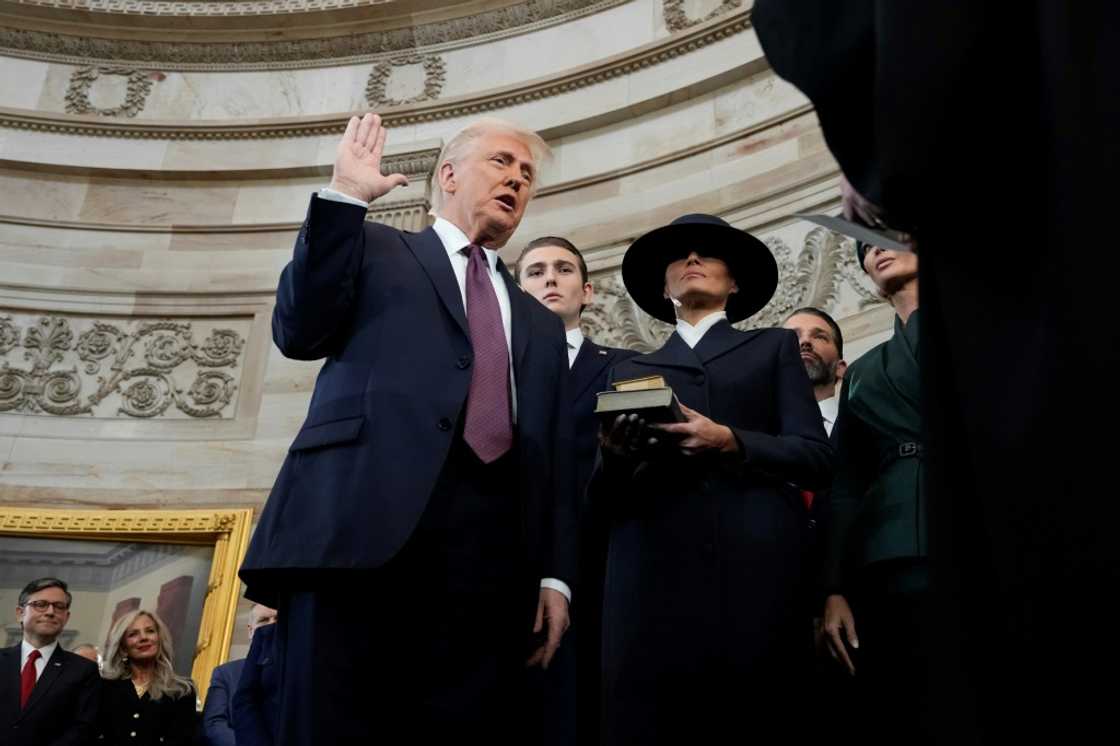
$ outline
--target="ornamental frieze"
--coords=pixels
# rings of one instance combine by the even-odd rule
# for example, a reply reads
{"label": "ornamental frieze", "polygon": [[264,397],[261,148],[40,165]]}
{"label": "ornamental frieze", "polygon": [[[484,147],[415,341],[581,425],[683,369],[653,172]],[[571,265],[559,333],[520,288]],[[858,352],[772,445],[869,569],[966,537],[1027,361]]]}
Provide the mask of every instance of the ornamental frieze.
{"label": "ornamental frieze", "polygon": [[58,315],[36,315],[0,312],[0,413],[62,417],[89,416],[100,418],[198,418],[231,419],[235,412],[250,319],[180,320],[97,319]]}
{"label": "ornamental frieze", "polygon": [[719,5],[703,15],[692,16],[688,11],[686,0],[663,0],[663,11],[666,27],[673,32],[682,31],[705,22],[711,20],[738,9],[743,5],[743,0],[722,0]]}
{"label": "ornamental frieze", "polygon": [[[374,61],[388,54],[412,53],[431,47],[447,48],[472,45],[567,22],[623,4],[631,0],[528,0],[469,15],[410,26],[345,35],[307,38],[284,38],[272,41],[167,41],[139,38],[136,31],[128,38],[104,38],[72,35],[31,28],[0,27],[0,49],[9,55],[80,64],[96,61],[141,64],[148,67],[171,70],[251,70],[317,67]],[[177,13],[190,16],[215,14],[227,18],[231,28],[235,28],[240,14],[223,13],[225,7],[243,10],[246,3],[200,2],[192,4],[188,14],[184,3],[160,3],[152,9],[169,11],[142,14],[175,18]],[[109,0],[127,12],[140,12],[141,0]],[[336,11],[336,5],[309,0],[305,12]],[[78,9],[68,0],[58,0],[59,4]],[[258,14],[245,14],[252,19]]]}
{"label": "ornamental frieze", "polygon": [[[82,66],[71,74],[68,90],[65,98],[67,114],[94,114],[111,117],[122,116],[133,118],[142,111],[155,81],[164,78],[163,73],[153,73],[126,67]],[[90,91],[95,81],[102,77],[124,77],[125,87],[123,99],[116,107],[97,107],[90,101]]]}

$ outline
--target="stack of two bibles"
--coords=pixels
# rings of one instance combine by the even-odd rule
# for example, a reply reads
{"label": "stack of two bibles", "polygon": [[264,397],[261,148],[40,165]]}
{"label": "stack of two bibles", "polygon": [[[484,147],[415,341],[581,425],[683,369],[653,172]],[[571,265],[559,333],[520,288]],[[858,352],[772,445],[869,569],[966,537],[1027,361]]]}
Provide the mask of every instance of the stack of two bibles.
{"label": "stack of two bibles", "polygon": [[614,383],[612,390],[597,393],[596,412],[605,431],[609,431],[618,416],[635,414],[647,423],[670,423],[686,421],[677,398],[662,376],[654,375],[640,378],[622,380]]}

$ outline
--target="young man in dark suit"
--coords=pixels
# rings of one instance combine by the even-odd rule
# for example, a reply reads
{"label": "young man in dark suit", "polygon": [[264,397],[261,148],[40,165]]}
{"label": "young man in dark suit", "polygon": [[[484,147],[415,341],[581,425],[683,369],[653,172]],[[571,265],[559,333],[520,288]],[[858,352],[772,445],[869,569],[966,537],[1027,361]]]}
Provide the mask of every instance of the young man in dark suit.
{"label": "young man in dark suit", "polygon": [[583,334],[580,324],[583,309],[592,302],[594,291],[583,255],[569,240],[559,237],[542,237],[529,241],[517,261],[518,281],[522,288],[559,316],[564,323],[570,374],[569,395],[573,404],[574,427],[576,447],[575,466],[578,486],[582,494],[593,468],[598,447],[598,421],[595,416],[596,394],[607,388],[607,374],[613,365],[638,353],[633,351],[599,345]]}
{"label": "young man in dark suit", "polygon": [[57,641],[69,618],[72,598],[65,582],[56,578],[42,578],[28,583],[20,593],[16,612],[23,632],[21,644],[0,651],[0,746],[83,746],[93,743],[96,737],[97,710],[100,679],[96,663],[62,649]]}
{"label": "young man in dark suit", "polygon": [[[245,659],[237,659],[218,666],[213,671],[203,711],[203,728],[204,742],[212,746],[237,746],[237,741],[234,730],[233,698],[246,663]],[[249,611],[250,619],[248,625],[250,643],[259,628],[273,624],[276,620],[276,611],[261,604],[254,604]]]}
{"label": "young man in dark suit", "polygon": [[[560,317],[565,326],[569,367],[569,391],[574,422],[575,455],[574,470],[581,501],[595,463],[598,446],[599,423],[595,414],[596,394],[606,389],[608,373],[615,363],[637,354],[628,350],[602,346],[585,337],[580,326],[581,313],[593,299],[593,289],[586,262],[578,248],[567,239],[552,236],[534,239],[527,244],[517,262],[518,281],[521,287]],[[597,625],[593,618],[576,643],[574,631],[569,632],[566,644],[558,653],[551,672],[540,675],[545,712],[550,713],[544,741],[549,744],[589,743],[596,733],[597,687],[589,686],[585,676],[582,685],[577,686],[577,657],[580,665],[597,666]],[[589,569],[602,563],[594,558],[602,554],[592,549],[604,547],[605,541],[588,541],[586,536],[581,545],[582,579],[598,575]],[[602,598],[593,584],[581,582],[581,605],[588,617],[597,617]]]}
{"label": "young man in dark suit", "polygon": [[[454,136],[442,151],[433,180],[434,226],[414,235],[365,221],[368,204],[406,180],[380,171],[386,132],[375,115],[352,119],[337,151],[331,186],[314,195],[291,261],[280,279],[273,321],[274,342],[288,358],[325,359],[304,424],[278,476],[241,570],[249,597],[279,609],[276,647],[282,670],[280,744],[320,744],[374,731],[387,741],[485,738],[491,742],[525,741],[517,722],[526,659],[548,664],[567,628],[569,595],[575,572],[575,491],[567,461],[571,452],[566,348],[561,321],[518,288],[497,255],[518,226],[536,185],[538,163],[548,148],[536,134],[497,120],[481,120]],[[353,616],[370,603],[361,635],[353,635]],[[530,648],[532,632],[545,633],[536,655]]]}

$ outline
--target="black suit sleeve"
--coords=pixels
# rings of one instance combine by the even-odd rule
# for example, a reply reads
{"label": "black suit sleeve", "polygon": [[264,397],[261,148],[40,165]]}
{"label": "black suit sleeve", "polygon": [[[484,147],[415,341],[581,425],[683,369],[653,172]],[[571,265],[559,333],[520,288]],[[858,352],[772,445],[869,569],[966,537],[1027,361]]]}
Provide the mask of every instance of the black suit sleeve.
{"label": "black suit sleeve", "polygon": [[[229,669],[216,668],[213,672],[203,711],[203,726],[205,741],[210,746],[236,746],[236,742],[234,732],[231,726],[229,715],[231,706],[230,700],[232,695],[226,674]],[[233,682],[234,688],[237,682]]]}
{"label": "black suit sleeve", "polygon": [[[636,492],[627,487],[647,461],[643,458],[620,455],[604,449],[600,446],[597,450],[594,466],[586,491],[583,512],[581,516],[581,527],[587,535],[604,536],[612,516],[627,510],[632,500],[640,499]],[[605,390],[610,390],[617,377],[613,365],[606,377]],[[616,365],[623,360],[615,360]]]}
{"label": "black suit sleeve", "polygon": [[348,328],[356,301],[358,280],[364,252],[365,236],[364,226],[365,210],[357,206],[313,197],[305,221],[297,237],[293,259],[284,269],[278,286],[272,324],[274,342],[286,357],[303,360],[323,359],[337,351],[341,333]]}
{"label": "black suit sleeve", "polygon": [[236,741],[240,746],[272,746],[272,732],[266,722],[266,710],[268,703],[268,694],[264,688],[261,673],[261,661],[268,655],[275,630],[272,625],[258,629],[253,637],[243,670],[232,700],[233,718]]}
{"label": "black suit sleeve", "polygon": [[731,427],[741,447],[743,461],[750,469],[802,488],[817,491],[827,488],[832,479],[832,447],[824,430],[818,406],[815,401],[798,350],[796,335],[782,329],[783,338],[779,348],[774,384],[771,394],[775,399],[779,422],[777,435]]}
{"label": "black suit sleeve", "polygon": [[78,666],[81,672],[79,680],[76,685],[76,692],[72,726],[67,729],[63,736],[43,746],[89,746],[95,743],[98,730],[99,706],[101,690],[101,681],[96,665],[89,661],[80,658],[68,664]]}
{"label": "black suit sleeve", "polygon": [[573,414],[568,389],[569,383],[567,349],[565,345],[557,345],[556,364],[560,369],[559,384],[556,388],[553,406],[556,429],[554,448],[554,490],[552,567],[546,569],[546,576],[562,580],[575,592],[578,558],[578,517],[580,490],[577,483],[576,448]]}
{"label": "black suit sleeve", "polygon": [[843,568],[847,550],[848,536],[858,511],[859,503],[871,483],[876,470],[878,453],[873,435],[864,422],[852,413],[849,404],[849,379],[845,378],[841,389],[837,419],[834,426],[833,439],[836,444],[836,475],[829,497],[831,514],[825,537],[823,588],[826,594],[843,592]]}

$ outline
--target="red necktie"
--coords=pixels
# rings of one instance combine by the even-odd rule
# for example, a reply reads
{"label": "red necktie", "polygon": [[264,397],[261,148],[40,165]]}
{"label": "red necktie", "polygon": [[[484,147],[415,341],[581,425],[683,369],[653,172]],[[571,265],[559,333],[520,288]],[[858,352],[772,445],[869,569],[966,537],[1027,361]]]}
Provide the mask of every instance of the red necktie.
{"label": "red necktie", "polygon": [[487,260],[482,248],[473,244],[463,249],[469,255],[466,276],[466,309],[474,360],[467,402],[463,438],[483,463],[491,463],[509,450],[513,443],[511,416],[509,381],[509,356],[498,299],[489,275]]}
{"label": "red necktie", "polygon": [[32,650],[21,672],[20,704],[22,709],[26,707],[26,704],[36,683],[36,671],[35,664],[36,660],[40,658],[41,654],[39,650]]}

